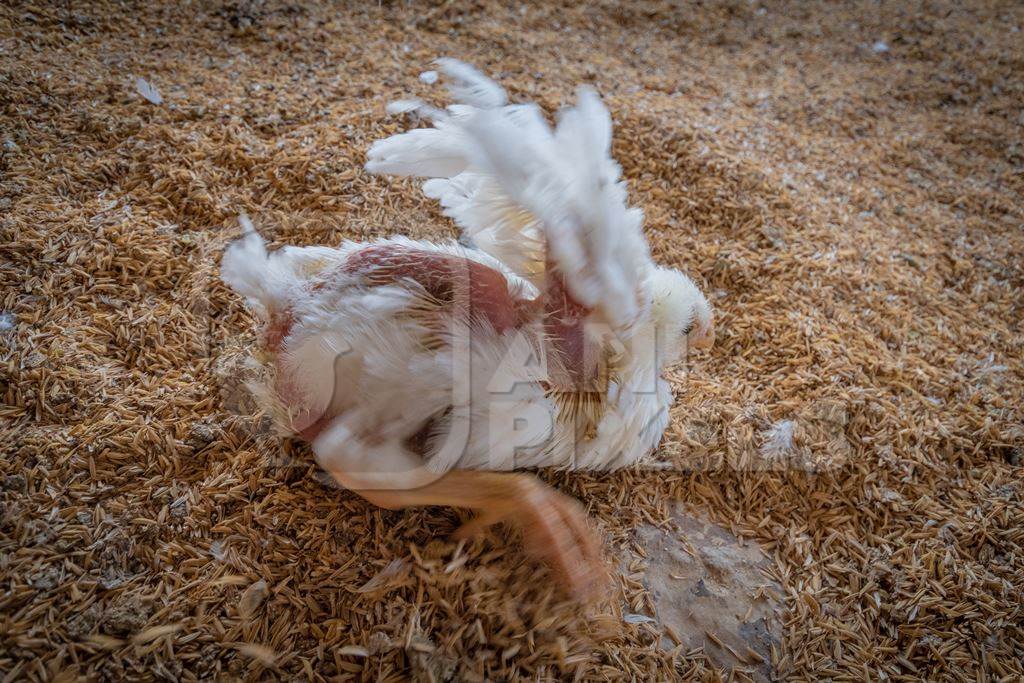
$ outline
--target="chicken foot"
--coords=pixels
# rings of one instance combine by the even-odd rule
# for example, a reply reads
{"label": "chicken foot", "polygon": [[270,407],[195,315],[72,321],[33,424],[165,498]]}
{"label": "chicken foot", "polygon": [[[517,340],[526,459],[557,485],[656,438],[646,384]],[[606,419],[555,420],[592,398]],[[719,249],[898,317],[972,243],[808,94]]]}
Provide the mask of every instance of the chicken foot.
{"label": "chicken foot", "polygon": [[487,527],[503,522],[519,529],[528,553],[552,566],[575,597],[585,599],[594,595],[602,582],[603,570],[599,540],[589,523],[585,512],[578,502],[548,486],[531,474],[472,470],[454,470],[441,474],[428,471],[419,457],[394,440],[370,446],[350,430],[344,419],[335,419],[312,443],[317,462],[340,484],[378,506],[389,509],[436,505],[466,508],[476,511],[477,516],[455,531],[457,539],[480,535]]}
{"label": "chicken foot", "polygon": [[356,492],[374,504],[391,509],[422,505],[442,505],[474,509],[479,514],[454,532],[457,539],[480,535],[490,525],[505,522],[520,530],[527,552],[552,566],[565,582],[569,591],[578,598],[585,599],[594,595],[601,582],[602,567],[600,545],[582,507],[578,502],[548,486],[532,475],[466,470],[454,470],[430,484],[413,490],[377,490]]}

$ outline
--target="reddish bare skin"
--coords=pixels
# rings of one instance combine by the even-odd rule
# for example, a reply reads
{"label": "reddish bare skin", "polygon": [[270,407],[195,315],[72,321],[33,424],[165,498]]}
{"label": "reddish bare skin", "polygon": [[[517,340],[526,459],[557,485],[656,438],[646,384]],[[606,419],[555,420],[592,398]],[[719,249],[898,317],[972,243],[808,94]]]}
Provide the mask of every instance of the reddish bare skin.
{"label": "reddish bare skin", "polygon": [[596,381],[600,373],[599,360],[594,354],[588,357],[584,326],[590,310],[574,299],[564,281],[549,263],[546,271],[545,288],[543,296],[543,320],[546,341],[550,346],[550,351],[562,362],[551,365],[549,381],[557,388],[564,391],[592,391],[596,389]]}
{"label": "reddish bare skin", "polygon": [[[411,490],[364,490],[354,491],[373,504],[390,509],[427,505],[443,505],[476,510],[477,516],[457,531],[458,538],[481,534],[490,526],[503,522],[520,529],[527,552],[549,564],[558,574],[571,594],[583,600],[595,596],[606,578],[601,558],[600,543],[579,503],[547,486],[531,474],[453,470],[427,486]],[[584,377],[583,321],[587,311],[572,299],[560,278],[549,278],[542,309],[540,303],[518,301],[509,294],[505,276],[488,266],[453,255],[392,245],[372,245],[354,252],[340,268],[343,274],[362,276],[377,286],[411,279],[445,306],[469,306],[472,316],[486,321],[499,333],[514,329],[543,314],[547,336],[567,365],[578,364],[578,370],[563,380],[577,387]],[[264,335],[268,349],[278,353],[295,322],[288,311],[273,317]],[[336,416],[325,416],[300,427],[299,437],[311,443]],[[330,286],[330,274],[313,285],[317,290]]]}
{"label": "reddish bare skin", "polygon": [[391,283],[405,279],[415,281],[437,300],[451,306],[468,304],[471,315],[486,319],[499,334],[522,325],[524,310],[509,293],[505,277],[499,272],[483,264],[450,254],[389,245],[375,245],[359,250],[350,256],[342,268],[347,274],[366,275],[379,284]]}

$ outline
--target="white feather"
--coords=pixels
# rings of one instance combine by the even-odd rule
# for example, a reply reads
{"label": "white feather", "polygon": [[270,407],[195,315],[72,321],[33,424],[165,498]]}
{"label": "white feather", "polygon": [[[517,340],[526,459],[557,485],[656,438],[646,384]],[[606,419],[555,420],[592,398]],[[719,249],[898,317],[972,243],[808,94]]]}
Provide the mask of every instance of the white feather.
{"label": "white feather", "polygon": [[238,217],[245,234],[226,248],[221,265],[221,279],[230,287],[245,298],[250,305],[264,316],[279,303],[281,294],[280,277],[270,262],[265,242],[253,227],[247,216]]}
{"label": "white feather", "polygon": [[476,107],[485,108],[502,107],[507,101],[507,96],[504,90],[496,83],[471,66],[455,59],[447,58],[442,58],[436,61],[439,68],[450,79],[448,85],[449,90],[456,101]]}
{"label": "white feather", "polygon": [[418,99],[404,99],[391,102],[386,105],[386,113],[390,115],[398,115],[418,110],[425,104]]}
{"label": "white feather", "polygon": [[505,105],[507,99],[502,89],[471,67],[455,60],[440,60],[439,66],[454,82],[450,90],[460,104],[449,107],[448,114],[434,119],[435,128],[411,131],[373,144],[367,165],[368,171],[433,178],[423,185],[425,193],[439,201],[445,213],[458,224],[469,243],[491,254],[524,278],[536,277],[538,253],[546,250],[576,299],[621,329],[634,324],[643,311],[645,285],[652,266],[642,232],[642,212],[627,206],[625,185],[619,180],[620,168],[610,156],[611,117],[593,89],[580,88],[577,105],[563,112],[553,132],[537,105]]}
{"label": "white feather", "polygon": [[594,93],[583,90],[578,107],[565,111],[553,136],[523,135],[515,120],[499,110],[481,111],[462,126],[471,141],[474,165],[484,170],[514,203],[532,214],[544,231],[550,254],[573,294],[584,305],[600,309],[607,320],[620,327],[635,321],[639,313],[639,293],[651,265],[641,230],[642,213],[627,208],[625,188],[618,180],[619,168],[609,156],[610,119]]}
{"label": "white feather", "polygon": [[433,128],[429,129],[418,129],[375,142],[369,149],[366,169],[373,173],[388,174],[404,176],[410,175],[424,177],[449,177],[462,172],[467,167],[466,152],[463,137],[455,130]]}
{"label": "white feather", "polygon": [[246,215],[242,214],[239,219],[244,235],[226,248],[221,261],[221,280],[236,292],[246,298],[248,304],[260,315],[265,317],[288,306],[295,294],[295,288],[311,275],[330,263],[343,260],[345,251],[320,246],[306,247],[287,246],[274,252],[268,252],[265,242]]}
{"label": "white feather", "polygon": [[769,460],[778,459],[786,456],[793,450],[794,444],[795,422],[791,420],[781,420],[776,422],[766,431],[764,441],[761,446],[760,451],[762,456]]}

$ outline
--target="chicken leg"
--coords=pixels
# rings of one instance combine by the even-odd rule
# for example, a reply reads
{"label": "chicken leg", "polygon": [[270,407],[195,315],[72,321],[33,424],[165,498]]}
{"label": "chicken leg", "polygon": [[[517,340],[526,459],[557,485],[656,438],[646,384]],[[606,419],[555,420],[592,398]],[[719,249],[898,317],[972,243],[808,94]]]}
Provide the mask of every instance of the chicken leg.
{"label": "chicken leg", "polygon": [[453,470],[443,474],[429,471],[421,458],[395,438],[370,443],[351,428],[351,419],[341,415],[327,424],[311,441],[316,460],[338,483],[376,505],[390,509],[418,506],[440,505],[473,509],[479,514],[456,531],[456,537],[464,538],[479,534],[490,525],[505,522],[519,529],[528,552],[551,565],[565,582],[570,593],[581,599],[592,597],[599,586],[601,575],[600,545],[582,507],[578,502],[546,485],[534,476],[521,473],[472,470]]}
{"label": "chicken leg", "polygon": [[600,545],[579,503],[548,486],[532,475],[465,470],[455,470],[420,488],[409,490],[365,490],[356,492],[370,502],[382,507],[393,509],[422,505],[444,505],[478,510],[478,515],[456,531],[456,538],[465,538],[479,534],[490,525],[506,522],[519,529],[528,552],[551,565],[563,579],[572,594],[581,599],[593,597],[601,582]]}

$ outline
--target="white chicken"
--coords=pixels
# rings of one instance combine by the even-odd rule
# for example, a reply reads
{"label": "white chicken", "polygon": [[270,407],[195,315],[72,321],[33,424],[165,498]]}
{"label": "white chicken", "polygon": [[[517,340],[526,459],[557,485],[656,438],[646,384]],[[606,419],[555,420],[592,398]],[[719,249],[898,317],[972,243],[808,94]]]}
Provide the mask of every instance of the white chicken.
{"label": "white chicken", "polygon": [[672,392],[660,373],[689,347],[710,345],[714,335],[710,305],[689,277],[652,263],[641,229],[642,212],[628,207],[618,165],[610,158],[611,118],[593,89],[580,88],[576,105],[562,112],[553,130],[535,104],[508,105],[505,90],[466,64],[448,59],[438,61],[456,103],[440,111],[413,99],[393,104],[389,111],[415,111],[434,124],[381,140],[369,148],[369,172],[429,178],[422,187],[460,227],[463,243],[430,243],[401,237],[337,247],[285,247],[271,253],[245,218],[246,236],[227,247],[221,277],[261,316],[269,379],[260,391],[281,428],[310,442],[317,462],[341,484],[379,506],[446,505],[473,509],[479,514],[459,531],[467,535],[504,520],[520,527],[527,545],[554,565],[577,593],[594,587],[599,549],[579,504],[515,468],[546,467],[605,470],[635,464],[654,450],[667,424]]}

